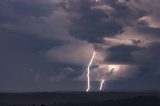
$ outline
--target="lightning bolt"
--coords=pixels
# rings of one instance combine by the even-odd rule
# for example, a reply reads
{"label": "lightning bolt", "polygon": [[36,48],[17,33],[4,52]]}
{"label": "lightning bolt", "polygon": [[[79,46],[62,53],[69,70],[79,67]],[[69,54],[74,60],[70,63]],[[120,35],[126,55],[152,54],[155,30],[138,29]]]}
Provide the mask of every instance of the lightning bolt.
{"label": "lightning bolt", "polygon": [[90,68],[92,64],[95,57],[96,52],[94,51],[91,59],[88,65],[87,70],[87,87],[86,91],[87,93],[90,89]]}
{"label": "lightning bolt", "polygon": [[102,91],[104,82],[106,81],[103,79],[100,84],[100,86],[99,90]]}

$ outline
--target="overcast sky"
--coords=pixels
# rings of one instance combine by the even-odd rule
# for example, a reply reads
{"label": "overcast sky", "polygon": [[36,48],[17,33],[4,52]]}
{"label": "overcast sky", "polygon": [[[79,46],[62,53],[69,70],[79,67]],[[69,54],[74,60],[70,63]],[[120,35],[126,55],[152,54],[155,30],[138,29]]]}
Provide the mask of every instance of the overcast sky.
{"label": "overcast sky", "polygon": [[[1,0],[0,3],[0,92],[47,91],[85,91],[86,87],[86,68],[94,51],[96,51],[96,55],[93,63],[91,67],[91,72],[92,90],[98,90],[99,82],[102,78],[106,80],[104,88],[105,91],[110,90],[156,90],[160,89],[160,24],[160,0]],[[112,74],[108,70],[108,65],[113,65],[118,68]]]}

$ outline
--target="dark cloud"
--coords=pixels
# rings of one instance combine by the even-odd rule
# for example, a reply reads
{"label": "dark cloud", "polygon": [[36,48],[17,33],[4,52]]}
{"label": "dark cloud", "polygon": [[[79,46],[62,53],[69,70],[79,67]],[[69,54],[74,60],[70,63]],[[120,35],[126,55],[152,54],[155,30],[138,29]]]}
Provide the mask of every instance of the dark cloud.
{"label": "dark cloud", "polygon": [[[4,0],[0,2],[0,78],[1,91],[13,90],[18,91],[24,91],[31,90],[35,91],[42,90],[40,91],[52,90],[83,90],[85,86],[84,83],[77,81],[72,81],[83,75],[86,67],[81,65],[87,64],[91,53],[93,52],[93,48],[96,48],[97,53],[106,53],[103,58],[107,57],[103,63],[105,64],[109,63],[127,65],[131,65],[139,69],[139,74],[132,79],[120,81],[113,81],[113,85],[111,89],[118,88],[116,89],[127,88],[133,81],[133,84],[136,89],[141,88],[146,89],[152,86],[151,88],[159,88],[157,83],[153,84],[154,82],[159,81],[160,69],[160,62],[159,58],[160,50],[159,36],[160,32],[159,23],[159,0],[154,0],[153,5],[151,0],[138,0],[140,1],[132,0],[100,0],[98,3],[93,0],[44,0],[46,1],[38,0]],[[139,20],[145,17],[149,17],[150,21],[146,20]],[[126,28],[134,29],[134,33]],[[104,41],[106,36],[110,42]],[[150,37],[150,39],[145,39],[146,35]],[[45,56],[48,52],[50,57]],[[127,44],[127,40],[132,43]],[[121,83],[126,83],[122,87]],[[152,27],[156,22],[156,26]]]}
{"label": "dark cloud", "polygon": [[159,38],[160,34],[159,36],[160,32],[160,28],[157,27],[157,28],[146,26],[141,26],[140,28],[139,26],[137,30],[142,33],[146,35],[147,36],[152,36],[154,38]]}
{"label": "dark cloud", "polygon": [[[126,91],[131,90],[157,90],[155,89],[159,88],[159,84],[156,82],[159,81],[160,69],[159,65],[160,63],[159,59],[160,57],[159,55],[160,51],[160,42],[153,42],[149,44],[147,44],[147,47],[140,47],[134,46],[120,45],[112,47],[107,50],[108,58],[106,58],[106,60],[108,63],[115,64],[130,64],[135,65],[138,69],[139,72],[135,77],[127,79],[128,80],[116,80],[112,82],[109,82],[109,84],[106,89],[113,90],[126,90]],[[109,51],[109,55],[108,53]],[[134,86],[134,89],[133,88]]]}
{"label": "dark cloud", "polygon": [[106,54],[107,52],[106,62],[114,64],[126,64],[135,65],[139,70],[142,75],[157,75],[155,74],[160,73],[160,66],[159,68],[160,60],[159,62],[160,55],[159,57],[160,49],[160,42],[154,42],[147,44],[149,46],[145,47],[139,47],[136,45],[131,46],[127,45],[121,45],[115,46],[108,48]]}
{"label": "dark cloud", "polygon": [[93,20],[93,22],[89,23],[85,23],[83,24],[88,24],[87,26],[83,25],[85,26],[73,26],[73,28],[71,28],[70,32],[74,37],[79,38],[83,40],[86,40],[93,43],[97,43],[102,42],[103,38],[104,37],[108,36],[112,36],[112,37],[121,32],[122,26],[119,24],[115,22],[114,21],[105,23],[106,22],[101,21],[95,22],[97,20]]}
{"label": "dark cloud", "polygon": [[[36,85],[41,87],[43,91],[48,89],[52,90],[48,87],[54,88],[51,86],[43,85],[46,83],[48,84],[55,83],[56,79],[57,76],[61,76],[63,74],[62,80],[66,79],[70,80],[74,78],[81,73],[78,71],[81,70],[81,66],[64,63],[54,62],[49,61],[45,56],[46,52],[47,52],[53,48],[58,47],[63,45],[68,41],[64,41],[71,39],[67,34],[64,27],[67,22],[61,18],[61,22],[57,21],[61,17],[66,18],[64,13],[60,9],[62,8],[57,9],[56,4],[52,1],[48,0],[44,1],[34,0],[14,0],[8,1],[10,0],[5,0],[0,3],[0,18],[1,16],[0,25],[0,59],[1,57],[0,64],[0,85],[4,87],[0,88],[1,91],[29,91],[36,90],[41,90],[35,86],[33,88],[30,86]],[[71,73],[67,67],[72,67],[71,70],[78,70]],[[49,79],[55,77],[55,81],[52,81]]]}
{"label": "dark cloud", "polygon": [[[112,0],[114,1],[107,0],[102,1],[104,0],[99,1],[102,3],[97,4],[96,2],[89,0],[79,0],[73,1],[71,0],[66,3],[65,1],[64,3],[64,7],[66,6],[65,10],[74,14],[74,13],[78,15],[72,18],[71,19],[73,23],[73,27],[72,25],[70,29],[70,34],[76,38],[89,41],[89,42],[94,43],[102,43],[103,38],[106,37],[114,37],[119,34],[124,32],[124,27],[129,26],[135,23],[138,19],[146,14],[146,12],[142,10],[136,11],[131,10],[126,3],[119,3],[118,0]],[[105,8],[108,8],[108,10],[105,10]]]}
{"label": "dark cloud", "polygon": [[24,35],[20,33],[19,34],[17,33],[11,33],[13,34],[9,33],[12,35],[7,35],[4,33],[0,33],[3,35],[0,38],[1,38],[0,41],[0,45],[1,49],[6,49],[11,51],[12,53],[12,51],[21,52],[27,52],[34,53],[43,52],[51,49],[52,47],[61,45],[62,43],[63,42],[57,41],[55,41],[47,39],[42,39],[34,37],[35,36]]}
{"label": "dark cloud", "polygon": [[[11,11],[15,11],[15,13],[21,16],[34,16],[38,17],[41,16],[45,16],[51,14],[53,9],[54,9],[54,5],[48,2],[49,3],[45,2],[47,3],[43,2],[40,2],[36,0],[26,1],[27,0],[22,1],[18,0],[19,1],[11,1],[6,4],[13,10]],[[31,2],[33,3],[30,3]]]}
{"label": "dark cloud", "polygon": [[117,64],[135,64],[135,62],[134,58],[133,53],[137,51],[143,50],[143,48],[137,46],[123,45],[117,45],[119,46],[114,46],[109,48],[108,50],[107,48],[107,54],[108,54],[107,58],[107,62]]}
{"label": "dark cloud", "polygon": [[145,91],[152,90],[150,91],[159,90],[156,88],[159,88],[160,86],[158,83],[160,81],[159,76],[151,75],[149,77],[149,73],[147,76],[143,75],[136,76],[135,78],[131,78],[126,80],[117,80],[108,82],[108,86],[107,84],[106,89],[108,89],[110,91],[118,90],[119,92],[119,90],[122,91],[120,90],[125,91],[143,91],[147,90]]}
{"label": "dark cloud", "polygon": [[138,59],[139,57],[139,62],[143,62],[144,64],[148,64],[150,67],[150,65],[153,66],[159,66],[160,62],[158,58],[159,58],[160,48],[160,42],[154,42],[150,43],[148,47],[147,47],[143,50],[140,51],[135,54]]}
{"label": "dark cloud", "polygon": [[[6,0],[0,3],[0,18],[1,16],[0,25],[0,30],[3,34],[4,32],[9,33],[11,32],[16,33],[23,33],[23,35],[30,35],[48,39],[64,39],[71,39],[67,31],[67,26],[69,23],[66,15],[62,10],[61,12],[61,8],[58,8],[57,3],[57,1],[55,4],[55,0],[52,1],[48,0],[44,1],[34,0],[28,0],[30,1],[25,0],[21,1],[22,0],[14,0],[10,1]],[[58,20],[61,20],[59,23]]]}
{"label": "dark cloud", "polygon": [[112,16],[112,18],[116,18],[115,19],[120,21],[122,25],[123,24],[128,25],[132,25],[141,17],[146,15],[147,13],[148,15],[147,11],[145,11],[141,9],[135,8],[135,10],[133,10],[126,4],[130,2],[130,0],[127,1],[123,3],[119,2],[121,0],[115,0],[111,1],[109,0],[104,1],[108,4],[108,3],[113,7],[115,11],[113,11]]}
{"label": "dark cloud", "polygon": [[122,32],[123,30],[123,26],[115,19],[111,17],[103,10],[101,10],[97,8],[91,8],[96,5],[92,2],[94,1],[84,0],[79,0],[75,1],[71,1],[65,5],[69,5],[69,8],[66,9],[67,11],[76,13],[77,14],[81,16],[74,18],[71,19],[73,23],[73,26],[71,26],[70,31],[71,35],[75,37],[76,38],[83,39],[81,40],[86,40],[93,43],[100,42],[101,42],[104,37],[109,36],[113,37],[114,36],[117,34]]}
{"label": "dark cloud", "polygon": [[137,46],[144,41],[140,40],[131,39],[132,43]]}
{"label": "dark cloud", "polygon": [[[5,0],[0,3],[1,7],[0,6],[1,14],[3,14],[3,16],[6,15],[10,15],[8,16],[15,14],[19,16],[35,16],[39,17],[40,16],[44,16],[49,14],[52,13],[52,10],[55,9],[55,6],[49,2],[48,1],[44,2],[40,1],[40,2],[37,0],[22,0],[24,1],[18,0],[16,0],[12,1],[14,0],[8,1],[10,0]],[[14,18],[13,16],[12,18]]]}

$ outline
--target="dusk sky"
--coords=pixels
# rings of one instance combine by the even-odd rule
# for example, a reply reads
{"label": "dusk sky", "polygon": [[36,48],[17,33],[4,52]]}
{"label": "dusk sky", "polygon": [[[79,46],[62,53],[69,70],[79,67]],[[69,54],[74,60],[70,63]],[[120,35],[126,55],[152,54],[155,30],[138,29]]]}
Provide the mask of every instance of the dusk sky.
{"label": "dusk sky", "polygon": [[[1,0],[0,3],[0,92],[24,92],[47,91],[85,91],[87,86],[87,68],[94,51],[96,52],[93,62],[90,68],[91,88],[92,91],[98,90],[100,82],[103,78],[105,81],[103,91],[119,91],[156,90],[160,90],[160,0]],[[115,69],[109,70],[111,65]]]}

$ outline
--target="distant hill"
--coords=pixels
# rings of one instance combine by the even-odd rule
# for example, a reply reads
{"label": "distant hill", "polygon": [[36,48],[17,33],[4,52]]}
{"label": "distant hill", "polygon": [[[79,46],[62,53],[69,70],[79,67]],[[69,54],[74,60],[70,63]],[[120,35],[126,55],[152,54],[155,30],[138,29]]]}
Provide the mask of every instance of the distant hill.
{"label": "distant hill", "polygon": [[160,105],[156,105],[154,104],[159,104],[160,100],[160,93],[158,92],[88,92],[90,93],[82,92],[43,92],[39,93],[0,93],[0,106],[8,106],[11,104],[16,104],[13,106],[33,106],[31,105],[35,104],[35,106],[40,106],[40,104],[48,104],[45,106],[160,106]]}
{"label": "distant hill", "polygon": [[54,104],[49,106],[160,106],[160,98],[156,96],[140,96],[138,97],[131,98],[125,99],[119,99],[109,100],[98,102],[80,103],[70,103]]}

